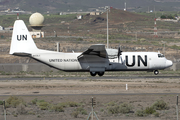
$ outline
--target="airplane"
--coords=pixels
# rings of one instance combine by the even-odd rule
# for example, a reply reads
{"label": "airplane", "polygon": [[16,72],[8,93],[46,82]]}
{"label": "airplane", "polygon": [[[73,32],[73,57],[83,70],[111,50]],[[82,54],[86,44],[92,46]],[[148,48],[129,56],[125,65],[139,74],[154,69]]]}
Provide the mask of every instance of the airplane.
{"label": "airplane", "polygon": [[59,70],[73,72],[90,72],[91,77],[92,76],[96,76],[98,74],[99,76],[103,76],[106,70],[107,71],[149,71],[154,72],[155,75],[159,74],[159,70],[161,70],[172,66],[173,64],[172,60],[167,60],[164,55],[158,52],[125,52],[121,51],[120,47],[117,49],[106,48],[106,46],[102,44],[98,44],[92,45],[85,51],[81,53],[68,53],[52,51],[40,49],[38,49],[27,28],[23,20],[16,20],[14,24],[14,29],[12,35],[10,50],[9,54],[17,56],[29,57],[34,59],[51,67],[55,68]]}

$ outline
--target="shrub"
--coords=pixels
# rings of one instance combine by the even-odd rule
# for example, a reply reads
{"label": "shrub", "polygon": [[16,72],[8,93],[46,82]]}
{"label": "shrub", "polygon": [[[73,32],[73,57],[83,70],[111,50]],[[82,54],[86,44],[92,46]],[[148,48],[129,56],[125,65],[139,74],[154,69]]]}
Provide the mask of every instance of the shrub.
{"label": "shrub", "polygon": [[108,103],[107,102],[107,106],[115,106],[117,104],[113,101],[112,101]]}
{"label": "shrub", "polygon": [[25,104],[24,106],[21,102],[21,104],[17,106],[17,110],[18,114],[26,114],[27,112],[25,108]]}
{"label": "shrub", "polygon": [[28,114],[31,115],[35,115],[35,112],[33,111],[28,111]]}
{"label": "shrub", "polygon": [[123,113],[123,114],[128,113],[132,110],[132,106],[130,104],[124,103],[122,104],[118,105],[120,106],[115,105],[115,106],[108,107],[108,113],[114,114]]}
{"label": "shrub", "polygon": [[166,17],[167,16],[163,15],[162,14],[161,19],[166,19]]}
{"label": "shrub", "polygon": [[14,96],[10,96],[6,101],[6,107],[9,107],[10,106],[15,108],[21,103],[25,105],[25,104],[24,100],[18,97]]}
{"label": "shrub", "polygon": [[32,102],[31,100],[32,104],[36,104],[37,100],[37,98],[33,99]]}
{"label": "shrub", "polygon": [[0,101],[0,105],[3,105],[3,101]]}
{"label": "shrub", "polygon": [[87,115],[87,111],[83,108],[81,107],[79,107],[75,109],[71,114],[74,118],[77,118],[80,112],[82,115]]}
{"label": "shrub", "polygon": [[83,38],[78,38],[77,41],[83,41]]}
{"label": "shrub", "polygon": [[159,117],[159,112],[154,112],[156,113],[153,113],[155,117]]}
{"label": "shrub", "polygon": [[108,107],[108,113],[113,114],[118,114],[119,112],[119,106],[115,105],[117,106],[114,106]]}
{"label": "shrub", "polygon": [[64,103],[59,103],[58,106],[60,106],[64,108],[68,106],[67,102],[62,102]]}
{"label": "shrub", "polygon": [[73,102],[69,102],[69,107],[78,107],[79,105],[79,103]]}
{"label": "shrub", "polygon": [[49,103],[44,101],[45,100],[37,100],[36,105],[42,110],[48,110],[49,106]]}
{"label": "shrub", "polygon": [[146,107],[145,112],[147,114],[152,114],[156,112],[156,109],[155,111],[153,107]]}
{"label": "shrub", "polygon": [[53,105],[51,108],[51,110],[53,110],[57,112],[64,112],[64,110],[62,106],[60,105]]}
{"label": "shrub", "polygon": [[160,100],[156,101],[153,105],[154,109],[159,110],[164,110],[169,109],[168,104],[167,106],[167,102],[166,104],[163,100]]}
{"label": "shrub", "polygon": [[76,110],[80,112],[78,113],[81,113],[83,115],[87,115],[87,111],[83,108],[82,107],[78,107]]}
{"label": "shrub", "polygon": [[13,113],[14,118],[15,117],[18,117],[18,114],[17,113]]}
{"label": "shrub", "polygon": [[145,107],[147,108],[144,110],[143,109],[139,110],[136,111],[136,115],[140,117],[147,116],[149,114],[154,114],[155,117],[159,117],[159,113],[157,112],[156,111],[153,106],[149,107]]}
{"label": "shrub", "polygon": [[146,116],[146,114],[144,110],[142,108],[141,110],[137,110],[135,114],[140,117],[142,117]]}
{"label": "shrub", "polygon": [[69,107],[67,106],[72,107],[76,107],[80,106],[80,104],[75,102],[64,102],[57,104],[63,107]]}
{"label": "shrub", "polygon": [[77,118],[79,114],[79,111],[74,111],[70,114],[75,118]]}
{"label": "shrub", "polygon": [[129,113],[132,109],[132,106],[130,104],[124,103],[122,104],[121,104],[119,108],[119,112],[125,114],[125,113]]}
{"label": "shrub", "polygon": [[48,102],[38,102],[37,104],[41,110],[48,110],[49,104]]}

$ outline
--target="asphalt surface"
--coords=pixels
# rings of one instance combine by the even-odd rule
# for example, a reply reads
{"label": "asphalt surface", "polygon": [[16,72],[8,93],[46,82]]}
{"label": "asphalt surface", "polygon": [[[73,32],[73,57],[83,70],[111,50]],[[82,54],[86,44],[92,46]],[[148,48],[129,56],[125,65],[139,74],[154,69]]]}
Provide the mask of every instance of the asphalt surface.
{"label": "asphalt surface", "polygon": [[[98,77],[100,76],[93,77],[89,76],[84,77],[80,77],[76,76],[70,77],[66,76],[68,77],[23,77],[19,78],[15,77],[4,78],[0,78],[0,81],[9,80],[11,81],[16,80],[24,81],[25,80],[81,80],[79,81],[84,80],[100,80],[104,81],[109,80],[120,80],[137,79],[141,80],[146,79],[165,79],[163,78],[170,79],[179,79],[180,77],[180,76],[169,76],[156,75],[152,76],[106,76]],[[120,93],[110,94],[112,93],[102,94],[71,94],[41,94],[38,92],[36,93],[24,95],[16,95],[19,96],[101,96],[122,95],[176,95],[180,94],[180,92],[178,93],[147,93]],[[3,94],[5,95],[0,95],[1,96],[9,96],[9,94]]]}
{"label": "asphalt surface", "polygon": [[[38,94],[34,94],[20,95],[15,95],[18,96],[111,96],[118,95],[116,96],[120,95],[122,96],[123,95],[180,95],[180,93],[123,93],[109,94],[40,94],[36,93]],[[5,95],[0,95],[1,96],[11,96],[7,94]]]}
{"label": "asphalt surface", "polygon": [[83,80],[87,79],[94,80],[108,80],[113,79],[111,80],[127,79],[162,79],[166,78],[167,80],[167,78],[172,79],[179,79],[180,77],[180,76],[165,76],[156,75],[152,76],[106,76],[98,77],[100,76],[90,77],[92,76],[80,77],[76,76],[70,77],[72,76],[68,77],[14,77],[10,78],[12,77],[7,78],[9,77],[5,78],[0,78],[0,81],[5,80]]}

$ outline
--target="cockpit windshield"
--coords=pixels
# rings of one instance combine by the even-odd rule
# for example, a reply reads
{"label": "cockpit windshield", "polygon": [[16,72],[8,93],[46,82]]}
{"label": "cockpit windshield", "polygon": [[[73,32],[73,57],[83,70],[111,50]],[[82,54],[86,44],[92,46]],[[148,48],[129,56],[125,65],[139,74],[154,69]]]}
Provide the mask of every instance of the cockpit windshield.
{"label": "cockpit windshield", "polygon": [[158,54],[158,58],[163,58],[165,56],[162,54]]}

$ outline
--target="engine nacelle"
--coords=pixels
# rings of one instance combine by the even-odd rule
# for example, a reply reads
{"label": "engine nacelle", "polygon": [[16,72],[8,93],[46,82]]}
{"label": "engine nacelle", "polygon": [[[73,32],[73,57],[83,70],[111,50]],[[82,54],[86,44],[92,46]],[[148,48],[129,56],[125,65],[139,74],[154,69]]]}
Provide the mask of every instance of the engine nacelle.
{"label": "engine nacelle", "polygon": [[118,57],[118,49],[113,49],[110,48],[106,49],[107,54],[109,59],[114,59]]}

